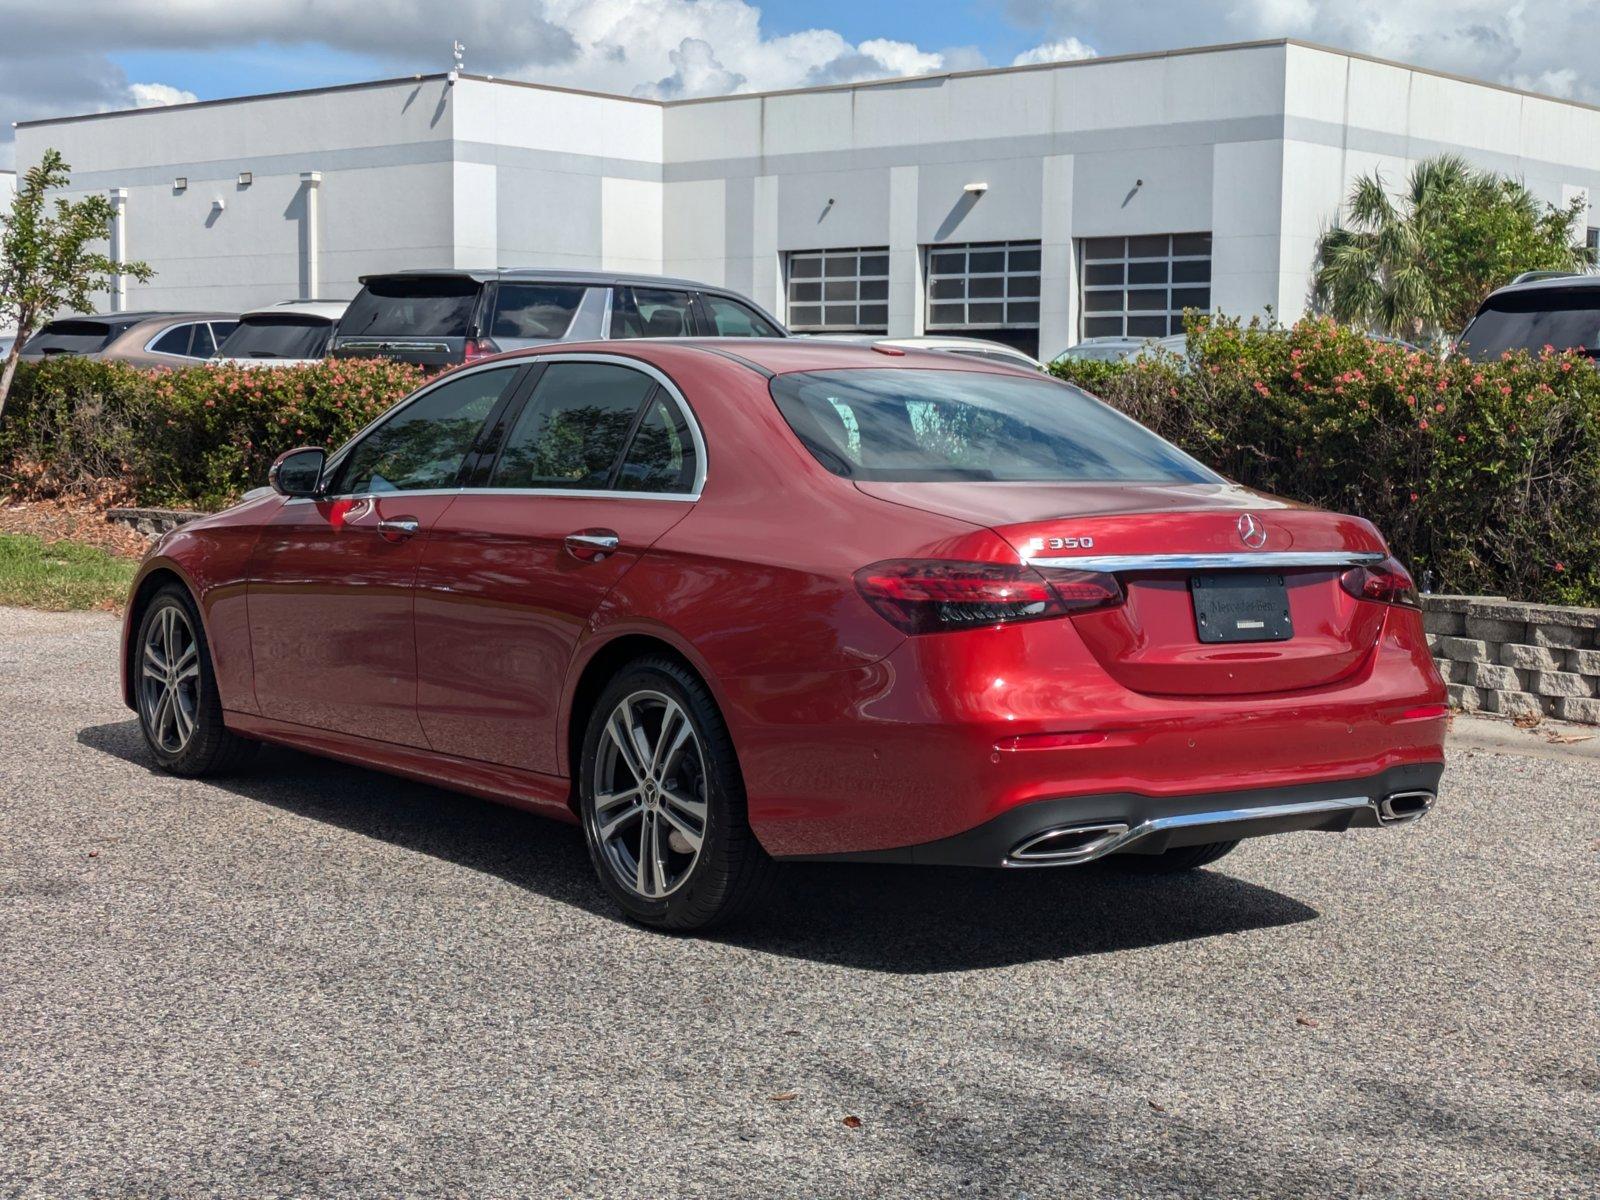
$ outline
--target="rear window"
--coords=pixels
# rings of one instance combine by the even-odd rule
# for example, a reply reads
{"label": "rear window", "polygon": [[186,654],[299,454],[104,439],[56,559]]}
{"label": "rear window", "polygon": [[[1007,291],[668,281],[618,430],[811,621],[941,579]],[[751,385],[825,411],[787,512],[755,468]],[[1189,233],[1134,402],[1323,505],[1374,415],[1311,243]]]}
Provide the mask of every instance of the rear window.
{"label": "rear window", "polygon": [[321,358],[325,353],[333,327],[327,320],[289,314],[264,314],[243,318],[218,349],[218,356],[230,358],[288,359]]}
{"label": "rear window", "polygon": [[423,277],[381,278],[370,280],[350,305],[339,325],[340,336],[465,337],[469,333],[482,285],[477,280],[461,276]]}
{"label": "rear window", "polygon": [[116,323],[83,319],[63,319],[48,323],[24,345],[24,351],[28,353],[57,354],[86,354],[98,351],[130,326],[131,322]]}
{"label": "rear window", "polygon": [[1557,350],[1580,349],[1593,356],[1600,355],[1600,291],[1583,289],[1564,290],[1542,289],[1491,297],[1484,308],[1467,327],[1458,342],[1458,352],[1475,361],[1491,361],[1508,351],[1523,350],[1536,355],[1547,345]]}
{"label": "rear window", "polygon": [[1061,481],[1219,482],[1221,478],[1141,426],[1074,387],[1048,380],[968,372],[911,368],[900,370],[861,369],[780,375],[770,387],[783,416],[814,456],[833,473],[858,480],[911,482],[956,480]]}
{"label": "rear window", "polygon": [[508,338],[557,340],[564,337],[587,291],[585,285],[502,283],[498,286],[494,318],[491,328],[491,336]]}

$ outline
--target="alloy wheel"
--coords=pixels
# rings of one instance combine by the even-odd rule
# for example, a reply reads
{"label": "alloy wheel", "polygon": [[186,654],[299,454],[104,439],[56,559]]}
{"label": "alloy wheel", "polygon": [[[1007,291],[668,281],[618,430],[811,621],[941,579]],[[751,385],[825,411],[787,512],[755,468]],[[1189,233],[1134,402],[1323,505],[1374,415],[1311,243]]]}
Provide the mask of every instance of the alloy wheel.
{"label": "alloy wheel", "polygon": [[198,642],[187,614],[175,603],[160,608],[147,626],[140,653],[139,707],[149,739],[165,754],[175,755],[182,752],[194,734],[199,706],[200,671]]}
{"label": "alloy wheel", "polygon": [[594,764],[592,803],[589,818],[595,843],[608,869],[625,888],[644,899],[660,901],[686,882],[700,856],[706,833],[709,809],[703,748],[689,716],[679,702],[659,691],[639,690],[624,697],[607,717]]}

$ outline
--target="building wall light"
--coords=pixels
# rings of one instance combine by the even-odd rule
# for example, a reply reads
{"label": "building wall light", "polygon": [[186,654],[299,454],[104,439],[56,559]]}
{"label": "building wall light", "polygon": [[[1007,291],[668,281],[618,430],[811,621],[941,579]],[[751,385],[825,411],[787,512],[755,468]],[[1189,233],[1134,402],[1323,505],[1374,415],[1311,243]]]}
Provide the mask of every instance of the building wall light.
{"label": "building wall light", "polygon": [[237,179],[238,186],[243,187],[249,187],[253,182],[253,173],[247,170],[239,172]]}
{"label": "building wall light", "polygon": [[188,186],[188,181],[187,177],[177,177],[173,179],[172,187],[174,192],[182,192],[186,190]]}

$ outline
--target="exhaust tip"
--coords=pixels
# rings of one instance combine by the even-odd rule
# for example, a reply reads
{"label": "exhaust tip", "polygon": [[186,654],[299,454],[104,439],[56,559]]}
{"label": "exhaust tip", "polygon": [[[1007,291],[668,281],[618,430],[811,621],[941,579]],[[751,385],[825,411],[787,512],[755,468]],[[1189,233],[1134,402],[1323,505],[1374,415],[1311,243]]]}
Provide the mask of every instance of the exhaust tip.
{"label": "exhaust tip", "polygon": [[1377,805],[1380,823],[1387,825],[1403,824],[1418,820],[1430,811],[1436,799],[1435,793],[1427,790],[1411,790],[1393,793],[1383,798]]}
{"label": "exhaust tip", "polygon": [[1089,861],[1106,853],[1128,832],[1129,826],[1121,821],[1051,829],[1027,838],[1012,849],[1006,861],[1015,865],[1067,865]]}

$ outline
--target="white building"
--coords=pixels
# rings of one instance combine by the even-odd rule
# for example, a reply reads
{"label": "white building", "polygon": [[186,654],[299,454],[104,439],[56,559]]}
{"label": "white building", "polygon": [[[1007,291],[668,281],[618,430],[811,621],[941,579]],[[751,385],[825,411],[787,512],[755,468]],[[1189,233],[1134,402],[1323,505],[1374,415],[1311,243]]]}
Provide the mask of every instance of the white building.
{"label": "white building", "polygon": [[157,268],[151,284],[128,282],[116,302],[130,308],[236,309],[296,296],[350,297],[363,273],[415,267],[594,267],[685,275],[742,289],[798,328],[985,331],[1051,353],[1087,335],[1166,332],[1185,306],[1293,317],[1305,308],[1314,247],[1357,175],[1378,168],[1397,185],[1412,162],[1447,150],[1524,180],[1541,197],[1560,204],[1600,184],[1600,109],[1292,41],[1277,41],[664,104],[472,76],[435,76],[21,124],[19,163],[57,146],[74,169],[74,188],[109,193],[122,205],[121,251]]}

